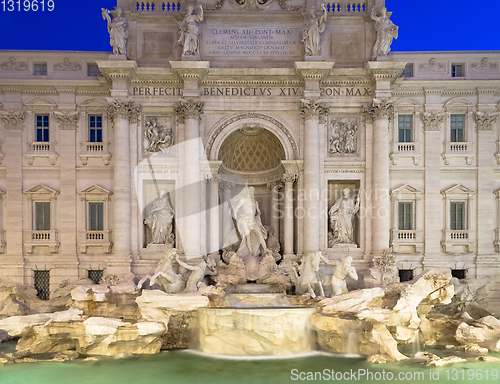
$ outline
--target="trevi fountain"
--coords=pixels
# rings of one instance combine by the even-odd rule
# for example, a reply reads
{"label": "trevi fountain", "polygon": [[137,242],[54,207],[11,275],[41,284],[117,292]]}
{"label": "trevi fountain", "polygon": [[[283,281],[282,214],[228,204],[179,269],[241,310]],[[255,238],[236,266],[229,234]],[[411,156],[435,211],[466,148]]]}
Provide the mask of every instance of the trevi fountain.
{"label": "trevi fountain", "polygon": [[[395,105],[391,94],[419,94],[413,89],[395,92],[412,74],[401,58],[392,59],[388,53],[399,32],[382,0],[319,2],[312,1],[234,0],[199,3],[119,0],[116,10],[101,9],[114,53],[96,59],[101,72],[86,94],[113,96],[104,104],[115,133],[111,155],[104,139],[99,101],[81,102],[82,114],[91,116],[93,135],[75,164],[75,153],[61,147],[61,193],[43,184],[25,191],[26,211],[61,208],[65,220],[55,232],[56,220],[26,232],[24,243],[15,236],[23,231],[14,217],[20,217],[15,185],[21,178],[10,167],[18,164],[13,136],[25,119],[24,113],[1,112],[9,133],[5,147],[7,169],[6,212],[7,256],[0,283],[0,383],[284,383],[307,380],[374,382],[406,381],[411,382],[498,382],[500,367],[500,312],[490,304],[500,282],[494,273],[498,231],[493,229],[494,190],[475,192],[465,175],[452,187],[438,187],[440,154],[433,146],[446,119],[437,108],[422,113],[416,101]],[[478,124],[480,167],[493,172],[492,132],[498,112],[473,112],[467,101],[446,105],[446,113],[466,113],[467,125]],[[77,251],[67,240],[78,227],[72,215],[77,174],[105,178],[112,158],[114,168],[109,189],[94,184],[81,192],[82,207],[92,207],[87,228],[83,223]],[[446,142],[442,166],[455,165],[445,176],[453,180],[456,171],[475,162],[470,140],[459,145]],[[423,157],[418,143],[391,143],[395,152],[389,155],[389,133],[395,108],[399,108],[400,135],[413,128],[413,114],[427,148]],[[31,143],[24,169],[36,164],[29,175],[56,164],[59,155],[51,152],[55,143]],[[270,217],[270,201],[283,192],[286,200],[279,208],[327,209],[321,217]],[[51,116],[61,124],[61,142],[66,143],[79,120],[78,114],[57,111]],[[426,58],[414,75],[439,77],[446,69],[442,59]],[[179,213],[182,204],[202,212],[200,196],[226,208],[200,217]],[[478,79],[498,71],[497,61],[484,59],[469,66]],[[297,202],[298,189],[309,191],[326,187],[332,193],[326,198]],[[367,206],[390,211],[393,203],[394,226],[388,217],[362,218]],[[83,69],[68,58],[52,67],[63,76]],[[28,66],[12,57],[1,65],[3,72],[23,72]],[[468,268],[476,272],[464,278],[453,277],[447,259]],[[227,163],[230,154],[235,165],[242,152],[256,168],[236,170]],[[446,207],[446,229],[441,229],[440,203],[455,209],[452,224]],[[34,287],[20,273],[48,264],[47,270],[35,270]],[[424,156],[426,168],[396,175],[397,167],[417,167]],[[28,105],[31,116],[51,104],[36,101]],[[210,159],[205,166],[196,139],[202,138]],[[172,185],[180,180],[191,186],[174,196]],[[99,279],[82,278],[79,267],[98,273]],[[216,184],[229,186],[223,206]],[[251,36],[238,48],[231,39],[242,34]],[[137,191],[131,191],[133,169],[143,159],[136,173]],[[69,96],[73,88],[62,84],[56,91]],[[262,156],[254,156],[239,144],[251,145]],[[433,101],[446,91],[425,91]],[[420,185],[425,171],[425,193],[409,184]],[[496,105],[494,89],[484,104]],[[154,168],[159,169],[149,181],[142,176]],[[134,193],[148,203],[138,209]],[[39,287],[53,271],[46,292]],[[40,132],[50,131],[39,114]],[[482,172],[477,179],[494,188]],[[484,220],[475,221],[475,203]],[[411,272],[412,276],[400,282],[401,272]],[[470,204],[465,225],[463,205]],[[372,201],[362,191],[376,192]],[[6,96],[4,108],[16,97]],[[173,144],[187,142],[181,151]],[[1,92],[17,92],[11,85]]]}

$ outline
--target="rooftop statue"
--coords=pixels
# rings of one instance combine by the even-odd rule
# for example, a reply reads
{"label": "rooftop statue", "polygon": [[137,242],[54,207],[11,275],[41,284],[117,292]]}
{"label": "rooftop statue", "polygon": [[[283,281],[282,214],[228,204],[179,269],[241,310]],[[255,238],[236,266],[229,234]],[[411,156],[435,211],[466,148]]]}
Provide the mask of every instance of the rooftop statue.
{"label": "rooftop statue", "polygon": [[314,6],[310,10],[310,19],[305,24],[303,30],[303,36],[302,40],[305,46],[305,52],[306,56],[315,56],[319,55],[320,49],[320,35],[324,32],[326,24],[327,16],[327,11],[323,2],[321,5],[322,15],[318,20]]}
{"label": "rooftop statue", "polygon": [[372,60],[374,60],[380,56],[386,56],[390,53],[391,46],[393,39],[398,39],[398,27],[390,19],[390,15],[393,13],[387,13],[387,9],[383,7],[379,16],[377,14],[375,5],[372,10],[371,17],[376,23],[375,28],[377,32],[377,39],[374,48]]}
{"label": "rooftop statue", "polygon": [[116,15],[112,20],[111,18],[109,10],[102,8],[102,15],[104,20],[107,20],[107,25],[110,36],[110,44],[113,48],[113,55],[127,55],[126,46],[127,39],[129,35],[128,29],[127,22],[125,18],[121,16],[123,11],[118,7],[115,9]]}
{"label": "rooftop statue", "polygon": [[342,197],[336,200],[329,211],[330,221],[330,226],[333,236],[332,240],[329,245],[331,247],[336,244],[355,244],[354,237],[353,222],[354,216],[359,210],[359,197],[354,198],[350,197],[350,192],[349,188],[342,189]]}
{"label": "rooftop statue", "polygon": [[203,9],[201,5],[199,5],[198,10],[198,14],[193,14],[194,9],[193,6],[188,6],[187,11],[180,28],[180,35],[178,43],[183,46],[183,55],[191,56],[198,55],[199,57],[199,40],[200,32],[198,27],[195,23],[203,21]]}

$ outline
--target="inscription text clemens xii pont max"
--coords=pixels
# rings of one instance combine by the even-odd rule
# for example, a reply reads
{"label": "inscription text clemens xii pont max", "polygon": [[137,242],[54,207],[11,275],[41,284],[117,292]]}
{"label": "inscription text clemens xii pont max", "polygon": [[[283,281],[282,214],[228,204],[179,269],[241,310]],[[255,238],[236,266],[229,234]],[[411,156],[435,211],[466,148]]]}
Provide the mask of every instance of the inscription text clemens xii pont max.
{"label": "inscription text clemens xii pont max", "polygon": [[294,28],[281,29],[277,28],[236,28],[220,29],[216,28],[202,30],[202,55],[217,56],[221,55],[228,56],[301,56],[300,35],[300,28]]}

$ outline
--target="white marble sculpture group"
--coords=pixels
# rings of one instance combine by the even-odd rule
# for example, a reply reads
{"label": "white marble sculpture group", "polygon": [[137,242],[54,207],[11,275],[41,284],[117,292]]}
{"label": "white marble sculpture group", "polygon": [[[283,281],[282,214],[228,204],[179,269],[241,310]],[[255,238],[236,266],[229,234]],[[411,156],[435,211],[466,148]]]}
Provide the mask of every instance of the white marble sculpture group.
{"label": "white marble sculpture group", "polygon": [[[204,20],[203,6],[199,5],[197,13],[194,13],[194,7],[190,5],[187,8],[186,13],[180,26],[178,43],[183,47],[182,56],[201,60],[200,51],[200,28],[197,24]],[[375,22],[375,28],[377,35],[377,39],[373,51],[373,61],[378,57],[389,55],[393,39],[398,39],[398,28],[390,19],[390,14],[384,6],[378,13],[376,7],[372,8],[371,17]],[[318,19],[314,6],[310,10],[309,15],[309,19],[305,20],[302,32],[302,41],[304,45],[305,56],[310,57],[319,56],[321,48],[321,35],[325,31],[327,19],[327,10],[323,2],[321,5],[321,15]],[[107,25],[110,36],[110,44],[113,48],[113,55],[127,56],[126,44],[129,34],[127,20],[123,17],[121,8],[117,7],[115,11],[116,16],[112,19],[109,10],[103,8],[102,13],[103,19],[107,20]]]}

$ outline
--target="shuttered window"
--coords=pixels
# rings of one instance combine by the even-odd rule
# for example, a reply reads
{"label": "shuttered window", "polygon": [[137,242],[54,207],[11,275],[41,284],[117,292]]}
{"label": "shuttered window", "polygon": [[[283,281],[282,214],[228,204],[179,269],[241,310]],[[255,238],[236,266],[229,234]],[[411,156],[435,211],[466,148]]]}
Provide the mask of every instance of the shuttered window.
{"label": "shuttered window", "polygon": [[35,230],[50,230],[50,202],[35,202]]}
{"label": "shuttered window", "polygon": [[104,203],[100,202],[89,202],[89,226],[88,230],[93,231],[103,231],[104,229],[103,210],[104,212]]}
{"label": "shuttered window", "polygon": [[413,202],[398,202],[398,230],[413,230]]}
{"label": "shuttered window", "polygon": [[465,230],[465,202],[450,202],[450,230]]}

